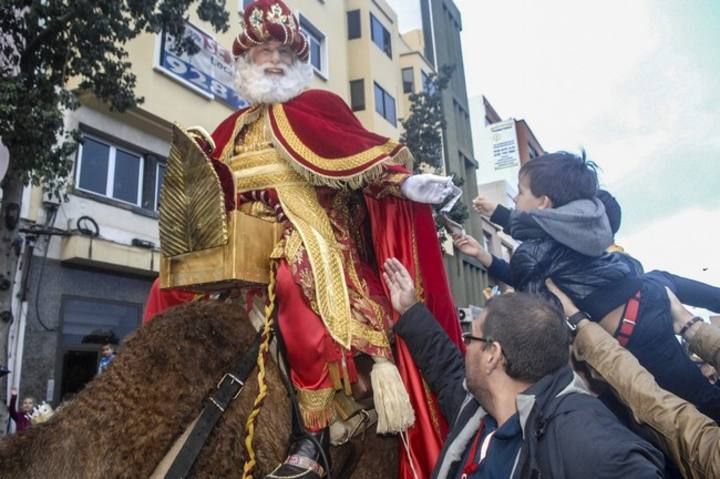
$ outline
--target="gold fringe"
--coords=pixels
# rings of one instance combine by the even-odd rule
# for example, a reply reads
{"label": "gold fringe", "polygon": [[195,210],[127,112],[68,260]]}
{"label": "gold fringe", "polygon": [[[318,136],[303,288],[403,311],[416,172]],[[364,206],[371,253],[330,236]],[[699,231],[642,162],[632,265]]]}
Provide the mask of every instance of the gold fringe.
{"label": "gold fringe", "polygon": [[266,113],[265,117],[272,139],[272,144],[281,156],[288,164],[310,184],[314,186],[324,186],[339,189],[359,189],[368,184],[380,176],[383,172],[386,164],[402,165],[411,170],[414,163],[414,159],[411,152],[407,147],[403,146],[396,152],[392,156],[388,155],[371,167],[361,172],[345,176],[330,176],[322,174],[310,169],[296,160],[286,149],[278,138],[270,125],[270,115]]}
{"label": "gold fringe", "polygon": [[335,416],[335,410],[333,402],[335,395],[335,390],[331,388],[316,390],[298,389],[298,403],[302,419],[305,427],[315,431],[328,426]]}

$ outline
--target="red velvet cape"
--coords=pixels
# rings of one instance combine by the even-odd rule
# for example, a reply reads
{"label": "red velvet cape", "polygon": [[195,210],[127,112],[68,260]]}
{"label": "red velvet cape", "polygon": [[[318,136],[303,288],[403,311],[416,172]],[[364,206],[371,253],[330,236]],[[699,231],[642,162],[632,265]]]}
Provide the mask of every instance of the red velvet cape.
{"label": "red velvet cape", "polygon": [[[311,90],[283,104],[272,105],[269,112],[269,119],[276,146],[282,149],[293,166],[310,174],[330,181],[349,182],[377,173],[390,160],[394,159],[396,164],[411,158],[405,146],[366,130],[341,98],[327,91]],[[375,251],[380,267],[389,257],[396,257],[407,267],[421,288],[424,301],[453,342],[462,350],[461,332],[455,306],[450,291],[430,207],[394,197],[377,198],[365,194],[371,223]],[[448,429],[434,398],[425,384],[404,342],[400,338],[397,342],[396,358],[401,375],[409,392],[416,415],[416,423],[408,432],[416,472],[420,478],[430,477]],[[225,205],[231,208],[235,206],[234,187],[229,169],[220,160],[243,114],[252,112],[252,108],[236,112],[220,124],[212,135],[216,145],[213,160],[228,198]],[[399,478],[412,478],[413,474],[405,450],[401,446]],[[154,313],[149,304],[146,316]]]}

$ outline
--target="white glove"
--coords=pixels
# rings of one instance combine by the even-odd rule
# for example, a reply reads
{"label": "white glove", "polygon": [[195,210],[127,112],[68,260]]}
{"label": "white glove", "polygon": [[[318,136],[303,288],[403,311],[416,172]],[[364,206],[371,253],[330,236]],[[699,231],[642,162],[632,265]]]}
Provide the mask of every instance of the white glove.
{"label": "white glove", "polygon": [[[408,177],[401,185],[401,193],[408,199],[416,202],[430,204],[440,204],[450,197],[455,196],[448,204],[452,207],[462,194],[462,190],[453,184],[451,177],[447,177],[431,174],[416,174]],[[447,205],[443,209],[447,209]]]}

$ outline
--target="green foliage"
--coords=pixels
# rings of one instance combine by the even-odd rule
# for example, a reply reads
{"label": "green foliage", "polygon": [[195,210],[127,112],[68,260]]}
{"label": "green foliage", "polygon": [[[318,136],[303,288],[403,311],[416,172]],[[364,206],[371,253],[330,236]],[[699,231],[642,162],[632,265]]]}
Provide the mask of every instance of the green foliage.
{"label": "green foliage", "polygon": [[[401,137],[401,142],[407,145],[415,159],[414,172],[424,172],[441,170],[443,166],[443,136],[446,125],[442,104],[442,92],[446,89],[455,69],[455,65],[446,65],[441,68],[439,73],[430,75],[428,83],[421,92],[410,94],[411,105],[410,113],[406,119],[401,122],[404,132]],[[467,206],[459,200],[448,214],[449,218],[458,223],[463,224],[469,217]],[[447,233],[439,217],[435,219],[441,242],[445,240]],[[465,181],[461,178],[449,173],[457,186],[461,187]]]}
{"label": "green foliage", "polygon": [[[77,147],[78,135],[64,127],[64,111],[79,108],[78,95],[85,91],[91,92],[113,110],[124,111],[142,102],[134,93],[136,82],[125,47],[128,42],[143,33],[157,33],[164,31],[180,38],[192,0],[106,0],[102,1],[80,0],[5,0],[0,14],[0,136],[10,151],[12,179],[26,183],[43,184],[49,191],[56,192],[62,188],[72,164],[71,156]],[[197,8],[198,16],[218,30],[227,31],[229,17],[223,0],[198,0]],[[188,38],[177,49],[194,54],[198,49]],[[68,89],[69,79],[77,81],[75,89]]]}
{"label": "green foliage", "polygon": [[442,152],[443,148],[442,138],[446,123],[442,106],[442,93],[447,87],[456,66],[442,66],[439,73],[430,73],[428,82],[421,91],[410,95],[411,106],[410,113],[406,119],[401,122],[404,132],[399,140],[406,145],[414,155],[416,171],[421,171],[422,165],[426,164],[436,169],[442,168],[443,164]]}

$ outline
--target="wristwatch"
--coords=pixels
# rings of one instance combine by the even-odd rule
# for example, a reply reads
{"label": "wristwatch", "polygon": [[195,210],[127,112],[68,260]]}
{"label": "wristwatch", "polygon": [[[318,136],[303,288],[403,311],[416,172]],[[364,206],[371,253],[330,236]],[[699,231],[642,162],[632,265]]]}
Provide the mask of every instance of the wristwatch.
{"label": "wristwatch", "polygon": [[582,311],[579,311],[566,318],[566,323],[572,334],[574,335],[576,332],[578,323],[585,319],[591,320],[590,316],[586,313]]}

